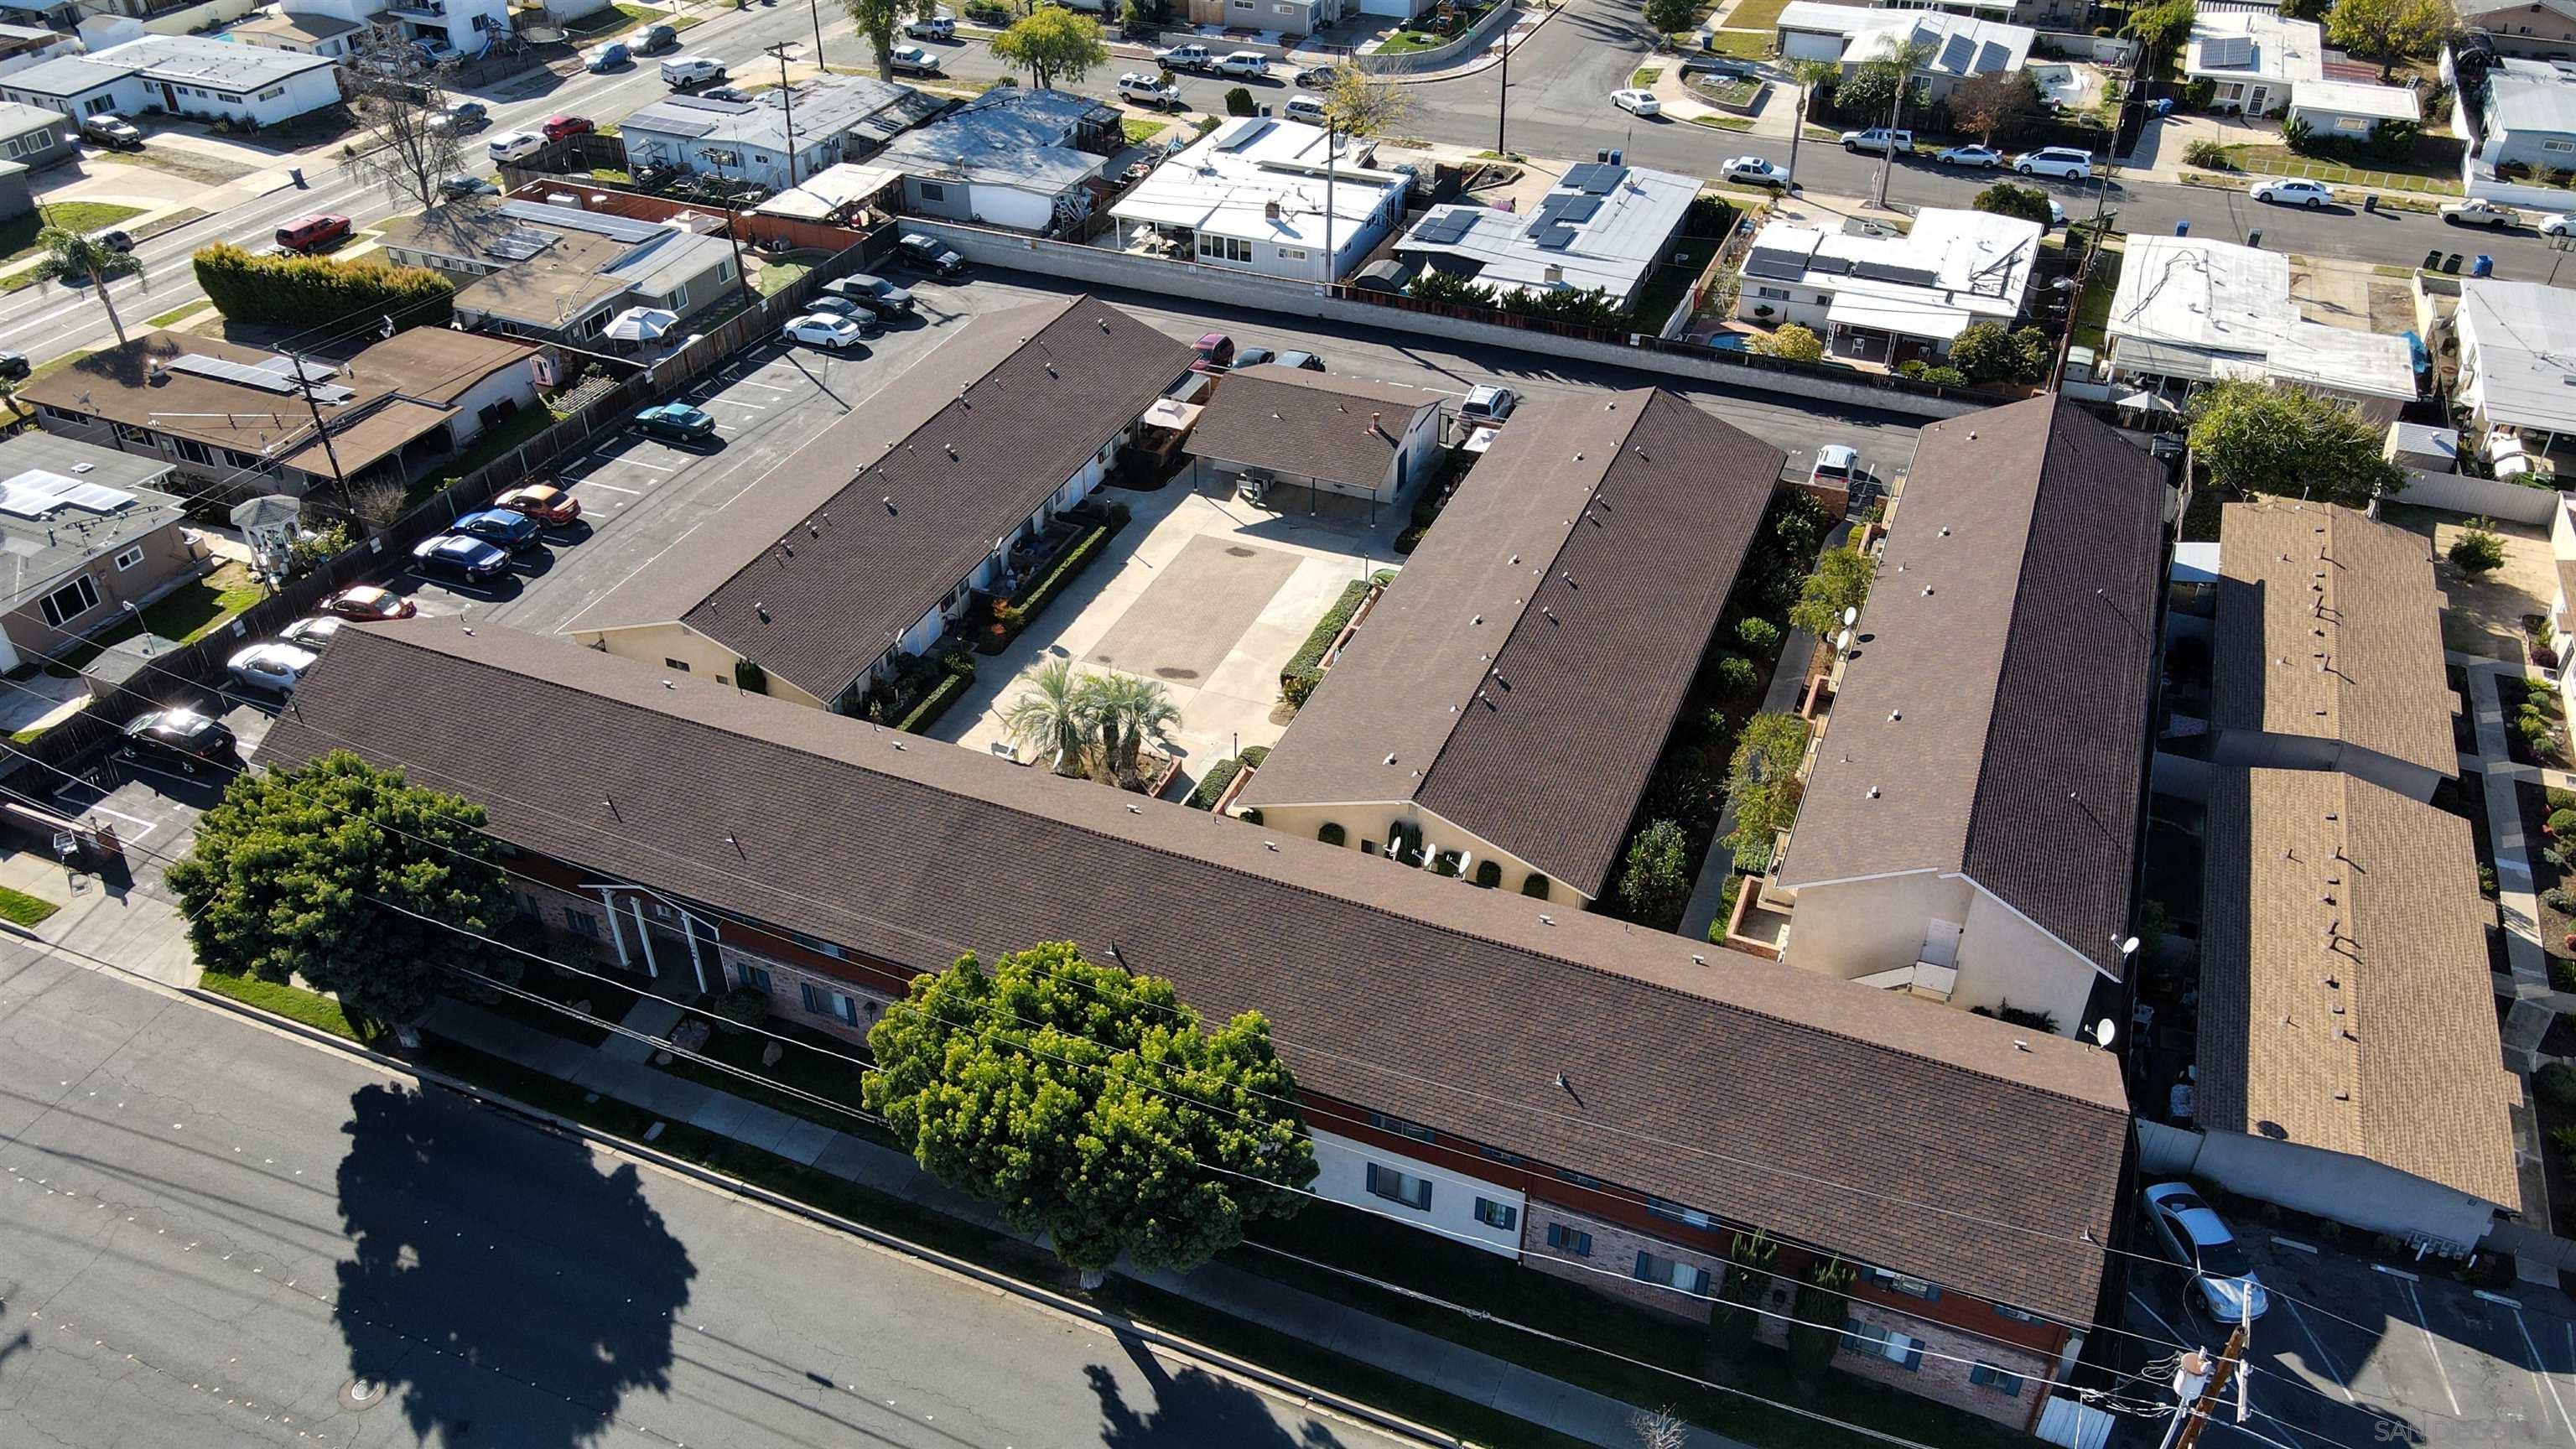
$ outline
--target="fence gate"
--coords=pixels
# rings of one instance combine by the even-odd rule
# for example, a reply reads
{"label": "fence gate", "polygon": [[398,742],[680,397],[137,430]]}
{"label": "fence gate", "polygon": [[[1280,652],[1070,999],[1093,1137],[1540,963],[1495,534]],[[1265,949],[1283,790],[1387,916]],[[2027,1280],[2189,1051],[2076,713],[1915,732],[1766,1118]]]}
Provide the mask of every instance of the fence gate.
{"label": "fence gate", "polygon": [[2046,1404],[2035,1432],[2042,1440],[2066,1449],[2101,1449],[2108,1439],[2114,1422],[2114,1415],[2063,1396],[2053,1396]]}

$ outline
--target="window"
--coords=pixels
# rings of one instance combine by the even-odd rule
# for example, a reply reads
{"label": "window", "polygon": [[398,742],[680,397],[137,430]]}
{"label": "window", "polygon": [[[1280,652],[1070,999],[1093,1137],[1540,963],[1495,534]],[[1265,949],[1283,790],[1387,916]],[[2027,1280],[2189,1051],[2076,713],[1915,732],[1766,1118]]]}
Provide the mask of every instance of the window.
{"label": "window", "polygon": [[1381,1130],[1427,1143],[1436,1142],[1437,1136],[1433,1129],[1403,1119],[1372,1111],[1368,1119],[1371,1126]]}
{"label": "window", "polygon": [[826,1002],[826,993],[810,982],[800,983],[800,1004],[807,1013],[819,1015],[828,1014],[828,1008]]}
{"label": "window", "polygon": [[1479,1150],[1482,1155],[1495,1161],[1509,1165],[1526,1165],[1528,1160],[1524,1155],[1491,1146],[1480,1146]]}
{"label": "window", "polygon": [[97,114],[108,110],[112,102],[112,97],[98,97],[87,102],[84,109],[90,114]]}
{"label": "window", "polygon": [[1308,254],[1306,250],[1298,248],[1278,247],[1274,250],[1278,259],[1285,260],[1302,261],[1308,259]]}
{"label": "window", "polygon": [[212,466],[214,461],[211,449],[191,439],[175,438],[171,440],[171,448],[184,460],[201,465]]}
{"label": "window", "polygon": [[1918,1372],[1924,1350],[1921,1341],[1873,1323],[1853,1321],[1848,1328],[1845,1348],[1856,1356],[1879,1356],[1909,1372]]}
{"label": "window", "polygon": [[20,141],[14,138],[5,141],[5,151],[8,156],[14,158],[24,154]]}
{"label": "window", "polygon": [[736,962],[737,985],[754,989],[765,995],[774,995],[774,981],[771,973],[768,969],[745,962]]}
{"label": "window", "polygon": [[2006,1372],[1996,1365],[1980,1361],[1973,1365],[1969,1377],[1971,1384],[1992,1389],[2008,1397],[2018,1397],[2023,1385],[2023,1377]]}
{"label": "window", "polygon": [[1997,1304],[1991,1306],[1997,1315],[2013,1321],[2031,1324],[2044,1324],[2050,1321],[2038,1315],[2006,1305]]}
{"label": "window", "polygon": [[787,934],[796,945],[815,953],[836,958],[842,958],[844,953],[838,945],[815,938],[790,930]]}
{"label": "window", "polygon": [[[257,99],[265,101],[280,98],[285,94],[285,88],[281,86],[262,91],[257,93]],[[333,48],[327,54],[339,54],[338,42],[333,42]]]}
{"label": "window", "polygon": [[2543,140],[2542,149],[2546,151],[2562,153],[2576,150],[2576,142],[2556,140]]}
{"label": "window", "polygon": [[664,662],[666,667],[678,672],[686,673],[691,671],[691,667],[687,662],[674,658],[666,658]]}
{"label": "window", "polygon": [[76,425],[85,424],[91,420],[86,414],[61,408],[48,404],[39,404],[39,410],[42,415],[57,421]]}
{"label": "window", "polygon": [[576,934],[592,940],[601,939],[601,923],[596,916],[588,912],[566,911],[565,916],[568,927]]}
{"label": "window", "polygon": [[242,97],[237,94],[230,94],[216,93],[215,98],[220,102],[237,105],[241,103]]}
{"label": "window", "polygon": [[801,1002],[805,1010],[811,1014],[830,1016],[854,1026],[858,1024],[858,1008],[854,998],[845,993],[822,989],[810,983],[800,983]]}
{"label": "window", "polygon": [[125,571],[141,563],[145,555],[145,549],[138,544],[115,555],[113,562],[118,571]]}
{"label": "window", "polygon": [[223,462],[226,466],[239,470],[255,469],[261,465],[262,460],[256,456],[229,449],[221,450]]}
{"label": "window", "polygon": [[1373,1162],[1366,1165],[1366,1189],[1373,1195],[1419,1210],[1429,1208],[1433,1185],[1428,1179],[1387,1168]]}
{"label": "window", "polygon": [[679,310],[686,307],[688,300],[688,288],[683,284],[675,288],[669,300],[669,306],[671,310]]}
{"label": "window", "polygon": [[1474,1216],[1478,1222],[1501,1230],[1512,1230],[1517,1227],[1518,1207],[1479,1196],[1475,1200]]}
{"label": "window", "polygon": [[1632,1274],[1637,1280],[1670,1286],[1690,1293],[1704,1294],[1708,1291],[1710,1276],[1706,1270],[1640,1250],[1637,1255]]}
{"label": "window", "polygon": [[1675,1202],[1651,1196],[1646,1201],[1647,1210],[1653,1215],[1672,1221],[1700,1228],[1708,1228],[1714,1223],[1711,1215],[1702,1211],[1687,1208]]}
{"label": "window", "polygon": [[41,599],[42,614],[50,626],[60,628],[98,604],[98,595],[93,581],[84,575]]}
{"label": "window", "polygon": [[922,200],[932,202],[944,201],[946,197],[944,184],[921,181],[918,185]]}
{"label": "window", "polygon": [[1575,1256],[1589,1257],[1592,1253],[1592,1237],[1588,1232],[1580,1231],[1558,1223],[1550,1223],[1546,1231],[1546,1240],[1548,1247]]}
{"label": "window", "polygon": [[1771,300],[1787,300],[1792,296],[1788,289],[1768,286],[1762,286],[1755,289],[1756,299]]}
{"label": "window", "polygon": [[1253,259],[1251,243],[1245,239],[1214,236],[1202,232],[1197,239],[1197,253],[1202,259],[1248,263]]}
{"label": "window", "polygon": [[1558,1168],[1555,1174],[1558,1179],[1577,1186],[1594,1189],[1602,1189],[1607,1185],[1600,1179],[1574,1172],[1568,1169]]}

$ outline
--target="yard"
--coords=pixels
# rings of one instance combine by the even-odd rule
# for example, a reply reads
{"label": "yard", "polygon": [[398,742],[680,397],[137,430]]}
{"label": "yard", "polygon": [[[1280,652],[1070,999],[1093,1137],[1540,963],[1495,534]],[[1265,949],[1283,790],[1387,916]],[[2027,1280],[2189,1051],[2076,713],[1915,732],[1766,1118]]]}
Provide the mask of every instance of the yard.
{"label": "yard", "polygon": [[2098,358],[2107,345],[2107,328],[2124,258],[2125,242],[2123,236],[2111,236],[2093,260],[2093,267],[2081,299],[2074,327],[2073,345],[2093,348]]}
{"label": "yard", "polygon": [[2548,612],[2556,590],[2556,567],[2546,527],[2501,521],[2494,526],[2506,549],[2502,567],[2473,579],[2449,563],[2446,552],[2465,530],[2468,521],[2463,515],[2397,502],[2382,504],[2381,519],[2429,537],[2436,556],[2437,581],[2448,600],[2441,616],[2445,649],[2519,663],[2524,659],[2524,619]]}
{"label": "yard", "polygon": [[1740,0],[1724,17],[1722,23],[1728,29],[1769,33],[1776,29],[1778,19],[1789,0]]}
{"label": "yard", "polygon": [[[577,38],[584,38],[648,23],[667,23],[679,27],[683,21],[667,12],[621,1],[580,16],[566,23],[564,27],[568,34]],[[695,23],[695,18],[690,18],[687,23]]]}
{"label": "yard", "polygon": [[133,637],[144,628],[159,638],[183,644],[197,642],[267,595],[266,587],[257,580],[246,563],[227,561],[196,581],[179,588],[139,611],[140,625],[135,615],[63,652],[46,670],[58,678],[76,675],[108,647]]}
{"label": "yard", "polygon": [[108,228],[142,213],[143,208],[113,203],[86,201],[71,201],[43,204],[38,211],[0,222],[0,265],[21,261],[36,253],[38,233],[49,226],[84,233]]}
{"label": "yard", "polygon": [[1691,73],[1687,78],[1688,88],[1701,98],[1713,104],[1739,111],[1747,110],[1761,91],[1762,83],[1743,77],[1715,72],[1701,71]]}
{"label": "yard", "polygon": [[2251,173],[2310,178],[2334,185],[2368,186],[2451,196],[2462,195],[2458,141],[2447,143],[2448,158],[2429,154],[2421,146],[2412,158],[2394,163],[2375,161],[2359,165],[2299,154],[2284,146],[2242,144],[2228,147],[2230,160],[2237,169]]}
{"label": "yard", "polygon": [[1169,122],[1135,117],[1122,118],[1122,129],[1125,140],[1132,145],[1142,145],[1153,141],[1169,129]]}
{"label": "yard", "polygon": [[542,404],[534,408],[522,408],[510,418],[485,430],[463,453],[438,465],[412,486],[406,501],[407,506],[421,501],[524,444],[560,419]]}

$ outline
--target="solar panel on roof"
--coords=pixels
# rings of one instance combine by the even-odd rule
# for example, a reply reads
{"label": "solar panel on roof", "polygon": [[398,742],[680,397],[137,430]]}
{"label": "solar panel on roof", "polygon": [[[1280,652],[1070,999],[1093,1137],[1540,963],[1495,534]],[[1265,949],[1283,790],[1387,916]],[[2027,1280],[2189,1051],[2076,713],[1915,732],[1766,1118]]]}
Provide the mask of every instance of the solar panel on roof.
{"label": "solar panel on roof", "polygon": [[1413,240],[1426,244],[1445,245],[1453,244],[1465,236],[1472,227],[1474,218],[1466,211],[1453,211],[1433,216],[1417,226],[1413,233]]}
{"label": "solar panel on roof", "polygon": [[1954,74],[1969,74],[1976,48],[1969,36],[1954,34],[1946,38],[1936,65],[1938,69]]}
{"label": "solar panel on roof", "polygon": [[2202,43],[2202,64],[2208,68],[2243,68],[2252,66],[2254,58],[2254,42],[2251,36],[2230,35],[2209,38]]}
{"label": "solar panel on roof", "polygon": [[284,396],[308,390],[316,400],[327,403],[344,403],[356,397],[354,391],[342,386],[317,382],[307,384],[301,388],[293,377],[266,366],[255,366],[200,354],[182,354],[169,359],[166,364],[170,370],[249,387]]}
{"label": "solar panel on roof", "polygon": [[1562,218],[1569,222],[1580,222],[1588,220],[1599,212],[1603,204],[1601,196],[1587,194],[1563,198],[1565,203],[1561,210]]}
{"label": "solar panel on roof", "polygon": [[1576,229],[1561,222],[1551,224],[1545,231],[1536,234],[1535,242],[1541,249],[1561,250],[1570,246],[1577,234]]}
{"label": "solar panel on roof", "polygon": [[1805,274],[1807,258],[1806,254],[1772,249],[1756,249],[1748,256],[1742,271],[1747,275],[1775,279],[1795,280]]}
{"label": "solar panel on roof", "polygon": [[1809,270],[1830,275],[1841,275],[1850,273],[1853,265],[1848,258],[1818,253],[1808,264]]}
{"label": "solar panel on roof", "polygon": [[1560,184],[1565,188],[1594,195],[1606,194],[1615,188],[1626,173],[1626,167],[1599,162],[1577,164],[1566,172]]}
{"label": "solar panel on roof", "polygon": [[501,236],[486,243],[484,249],[490,255],[512,261],[521,261],[534,257],[555,243],[558,238],[553,234],[526,227],[514,227]]}
{"label": "solar panel on roof", "polygon": [[40,470],[31,470],[0,482],[0,512],[32,519],[43,519],[66,505],[102,514],[113,513],[137,501],[134,494]]}
{"label": "solar panel on roof", "polygon": [[1863,261],[1852,265],[1851,274],[1857,278],[1889,282],[1903,285],[1930,286],[1938,281],[1938,271],[1889,263]]}

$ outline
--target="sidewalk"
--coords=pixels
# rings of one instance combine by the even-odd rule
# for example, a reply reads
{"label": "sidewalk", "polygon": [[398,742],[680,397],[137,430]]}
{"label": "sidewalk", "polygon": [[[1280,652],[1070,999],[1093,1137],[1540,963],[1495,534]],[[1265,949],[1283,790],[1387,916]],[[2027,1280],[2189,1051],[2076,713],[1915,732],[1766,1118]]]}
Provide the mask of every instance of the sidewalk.
{"label": "sidewalk", "polygon": [[[996,1231],[1010,1231],[986,1205],[938,1183],[900,1152],[530,1027],[463,1002],[442,998],[421,1022],[421,1029],[466,1047],[537,1069],[597,1092],[875,1190]],[[1532,1372],[1515,1364],[1224,1265],[1213,1264],[1188,1274],[1122,1271],[1134,1280],[1605,1449],[1635,1449],[1638,1407]],[[1737,1441],[1695,1429],[1686,1443],[1690,1449],[1749,1449]]]}

